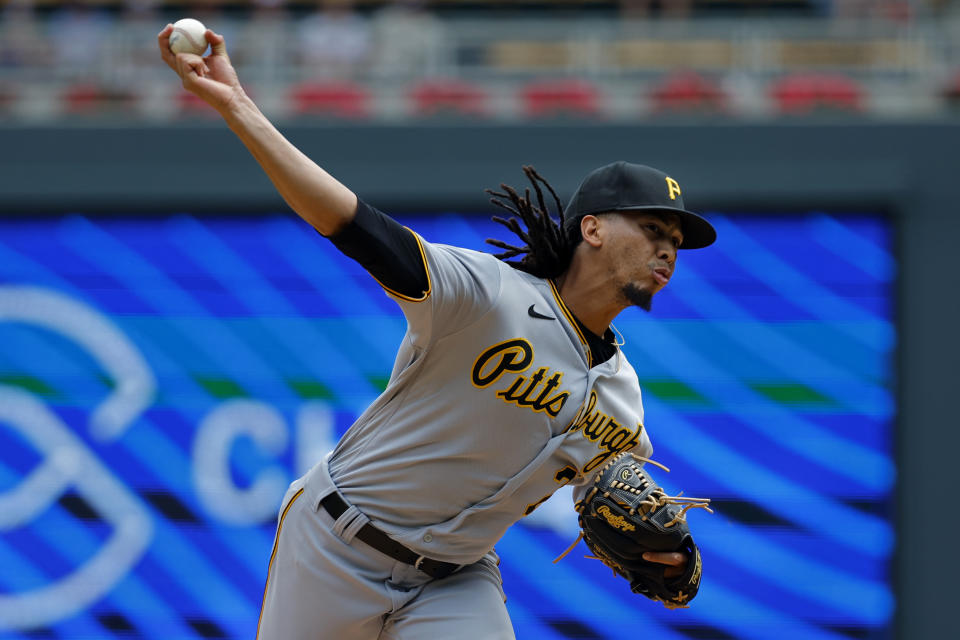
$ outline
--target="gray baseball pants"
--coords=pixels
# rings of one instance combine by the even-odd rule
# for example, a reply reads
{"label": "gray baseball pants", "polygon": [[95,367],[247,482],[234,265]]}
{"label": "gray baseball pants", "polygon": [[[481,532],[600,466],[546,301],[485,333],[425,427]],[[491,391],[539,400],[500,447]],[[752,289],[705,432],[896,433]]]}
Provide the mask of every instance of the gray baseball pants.
{"label": "gray baseball pants", "polygon": [[342,531],[330,515],[304,492],[304,479],[292,484],[282,504],[257,633],[257,640],[421,640],[425,638],[468,640],[511,640],[515,637],[506,607],[496,553],[491,552],[475,564],[469,565],[442,579],[435,579],[372,548]]}

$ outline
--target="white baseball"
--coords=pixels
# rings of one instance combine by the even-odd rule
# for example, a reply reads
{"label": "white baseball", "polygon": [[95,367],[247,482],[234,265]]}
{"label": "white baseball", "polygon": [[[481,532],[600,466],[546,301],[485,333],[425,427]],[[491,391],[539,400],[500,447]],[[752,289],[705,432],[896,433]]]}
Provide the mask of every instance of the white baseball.
{"label": "white baseball", "polygon": [[207,49],[207,42],[204,36],[206,28],[200,21],[190,18],[185,18],[174,23],[174,29],[169,38],[169,45],[170,49],[174,54],[183,53],[189,53],[198,55],[202,55]]}

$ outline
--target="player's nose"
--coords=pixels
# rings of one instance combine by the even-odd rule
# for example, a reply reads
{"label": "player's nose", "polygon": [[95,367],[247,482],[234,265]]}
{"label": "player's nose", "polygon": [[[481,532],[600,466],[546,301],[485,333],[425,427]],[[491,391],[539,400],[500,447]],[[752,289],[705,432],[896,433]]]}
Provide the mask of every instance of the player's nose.
{"label": "player's nose", "polygon": [[659,260],[666,262],[671,265],[675,262],[676,256],[676,249],[671,244],[661,243],[657,249],[656,255]]}

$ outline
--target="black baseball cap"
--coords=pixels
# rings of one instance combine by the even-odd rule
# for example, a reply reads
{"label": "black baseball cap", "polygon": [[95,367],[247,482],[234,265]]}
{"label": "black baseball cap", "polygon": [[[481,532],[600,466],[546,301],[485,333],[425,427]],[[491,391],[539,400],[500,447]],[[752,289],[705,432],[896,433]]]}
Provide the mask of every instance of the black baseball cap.
{"label": "black baseball cap", "polygon": [[596,169],[586,176],[564,209],[565,231],[568,235],[579,232],[579,223],[583,216],[615,211],[622,212],[671,212],[679,217],[684,238],[679,249],[696,249],[708,246],[716,240],[716,231],[712,224],[699,215],[685,210],[680,187],[676,180],[661,171],[648,166],[619,161]]}

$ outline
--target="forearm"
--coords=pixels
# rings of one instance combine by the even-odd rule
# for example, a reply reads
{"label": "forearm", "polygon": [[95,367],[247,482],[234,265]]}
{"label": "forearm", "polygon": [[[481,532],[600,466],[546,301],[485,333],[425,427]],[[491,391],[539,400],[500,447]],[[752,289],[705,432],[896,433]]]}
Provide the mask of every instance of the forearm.
{"label": "forearm", "polygon": [[221,113],[232,131],[243,143],[263,169],[287,204],[301,217],[325,236],[333,235],[353,219],[357,206],[357,197],[353,192],[330,175],[286,139],[245,95],[238,95]]}

